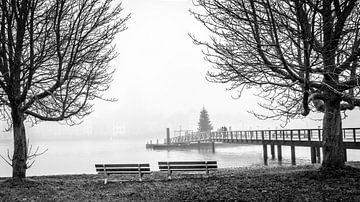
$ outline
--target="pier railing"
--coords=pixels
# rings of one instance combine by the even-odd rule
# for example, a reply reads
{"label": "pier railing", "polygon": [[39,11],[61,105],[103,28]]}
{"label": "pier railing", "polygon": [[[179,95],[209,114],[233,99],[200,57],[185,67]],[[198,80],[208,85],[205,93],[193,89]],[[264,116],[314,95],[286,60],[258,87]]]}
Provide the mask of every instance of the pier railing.
{"label": "pier railing", "polygon": [[[172,137],[170,141],[173,144],[200,142],[216,141],[223,142],[237,142],[258,143],[258,144],[271,142],[280,141],[291,144],[291,142],[322,142],[322,129],[284,129],[280,130],[258,130],[236,131],[227,131],[205,132],[190,132],[180,136]],[[360,128],[342,128],[343,141],[350,143],[355,143],[360,142]]]}

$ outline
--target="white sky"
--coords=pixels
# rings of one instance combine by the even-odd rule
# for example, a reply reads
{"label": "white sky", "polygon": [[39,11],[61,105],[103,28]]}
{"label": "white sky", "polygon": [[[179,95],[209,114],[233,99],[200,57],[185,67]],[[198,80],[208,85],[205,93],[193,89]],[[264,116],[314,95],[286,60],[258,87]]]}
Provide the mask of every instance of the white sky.
{"label": "white sky", "polygon": [[[196,130],[200,111],[205,106],[215,129],[224,126],[232,126],[232,130],[280,128],[280,123],[272,120],[260,121],[245,111],[250,110],[260,110],[255,103],[262,101],[249,92],[243,95],[240,100],[235,100],[230,97],[237,92],[226,92],[226,85],[210,83],[205,80],[206,71],[211,70],[211,64],[204,61],[201,48],[193,44],[187,33],[192,33],[202,39],[207,36],[204,27],[190,15],[188,10],[192,7],[192,0],[123,0],[124,13],[131,13],[131,19],[127,22],[128,30],[119,34],[115,42],[119,55],[111,64],[116,67],[113,84],[108,93],[108,97],[114,97],[119,99],[116,103],[97,102],[94,108],[94,113],[87,117],[82,125],[74,127],[69,127],[55,123],[43,123],[31,129],[29,133],[47,135],[72,135],[92,131],[98,135],[110,134],[114,125],[120,125],[126,128],[127,138],[141,139],[145,141],[157,138],[161,139],[165,137],[165,128],[170,127],[171,131],[178,128]],[[321,122],[305,120],[291,122],[288,128],[298,128],[311,127],[316,128]],[[355,126],[350,124],[343,126]]]}

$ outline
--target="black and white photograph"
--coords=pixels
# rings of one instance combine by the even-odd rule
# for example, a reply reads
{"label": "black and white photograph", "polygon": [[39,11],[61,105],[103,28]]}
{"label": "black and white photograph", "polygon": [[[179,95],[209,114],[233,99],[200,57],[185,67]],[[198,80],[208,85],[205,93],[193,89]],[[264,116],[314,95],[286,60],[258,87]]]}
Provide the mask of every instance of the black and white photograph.
{"label": "black and white photograph", "polygon": [[360,201],[360,1],[354,0],[0,0],[0,201],[237,201]]}

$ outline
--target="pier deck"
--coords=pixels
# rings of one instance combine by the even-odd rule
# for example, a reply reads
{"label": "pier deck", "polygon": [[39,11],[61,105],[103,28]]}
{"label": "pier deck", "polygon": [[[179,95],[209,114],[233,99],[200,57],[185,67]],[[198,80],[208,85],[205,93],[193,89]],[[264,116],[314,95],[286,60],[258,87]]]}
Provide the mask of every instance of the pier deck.
{"label": "pier deck", "polygon": [[[268,145],[270,145],[272,159],[275,159],[275,145],[277,145],[278,155],[277,157],[280,162],[282,158],[282,146],[291,146],[291,160],[292,164],[296,165],[295,154],[295,146],[301,146],[310,147],[312,163],[320,162],[320,150],[323,141],[322,136],[322,129],[293,129],[271,130],[259,130],[237,131],[227,131],[205,132],[189,132],[170,138],[169,129],[167,129],[167,138],[163,147],[175,147],[187,145],[196,146],[194,143],[203,144],[208,144],[218,142],[240,144],[254,144],[263,145],[264,163],[266,166],[268,157],[267,154]],[[360,128],[343,128],[342,131],[345,149],[360,149]],[[163,146],[149,146],[154,148]]]}

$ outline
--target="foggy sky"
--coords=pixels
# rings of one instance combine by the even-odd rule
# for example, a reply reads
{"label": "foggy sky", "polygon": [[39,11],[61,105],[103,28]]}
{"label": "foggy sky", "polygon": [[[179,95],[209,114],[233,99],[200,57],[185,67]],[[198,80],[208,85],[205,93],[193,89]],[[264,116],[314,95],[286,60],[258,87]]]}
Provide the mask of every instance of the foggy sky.
{"label": "foggy sky", "polygon": [[[118,98],[117,102],[112,103],[101,101],[96,101],[92,114],[84,119],[82,125],[70,127],[56,123],[42,123],[28,130],[29,136],[66,137],[77,137],[86,138],[86,136],[108,137],[116,127],[120,127],[126,132],[122,134],[124,139],[135,139],[143,141],[157,138],[162,139],[165,135],[165,128],[169,126],[171,130],[182,128],[196,130],[200,112],[203,106],[207,109],[212,123],[215,129],[224,126],[230,126],[235,130],[262,129],[271,129],[280,128],[281,122],[272,120],[262,121],[258,120],[246,111],[250,110],[261,111],[257,104],[261,99],[253,96],[251,91],[246,92],[240,99],[236,100],[231,97],[237,95],[236,91],[228,92],[225,85],[210,83],[205,79],[205,73],[211,69],[211,64],[204,61],[201,48],[193,44],[187,33],[191,33],[202,39],[206,39],[208,34],[202,25],[191,16],[188,11],[192,6],[192,0],[123,0],[124,14],[131,13],[131,19],[127,22],[128,30],[119,34],[115,42],[119,56],[110,63],[116,68],[113,82],[110,90],[106,93],[107,97]],[[316,128],[322,124],[318,121],[308,119],[293,121],[286,128]],[[349,113],[351,118],[344,123],[343,127],[356,127],[356,115]]]}

